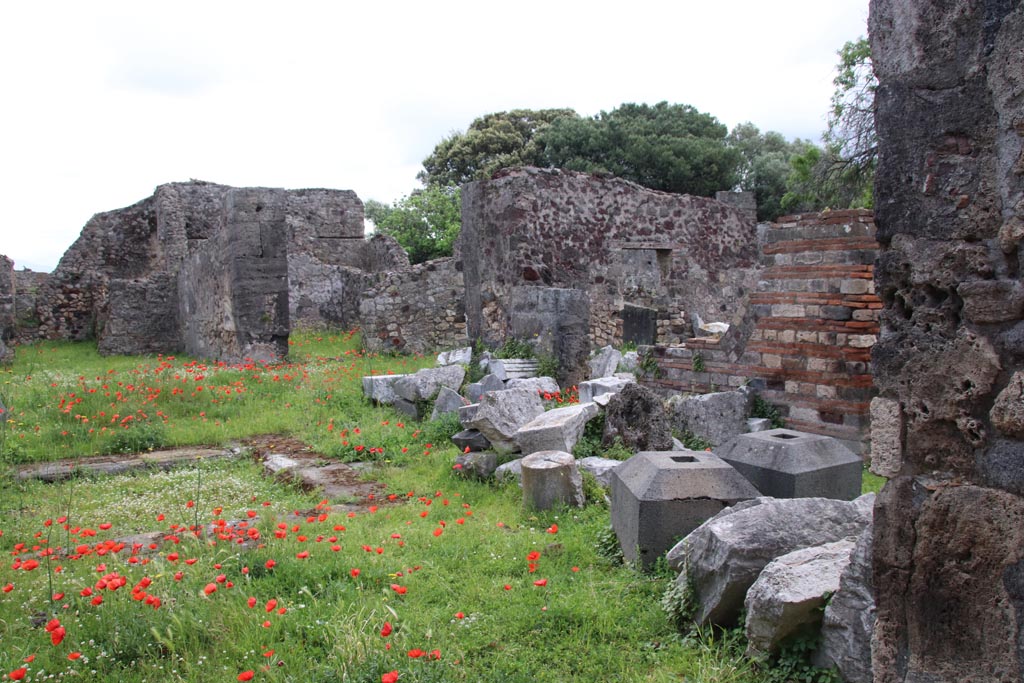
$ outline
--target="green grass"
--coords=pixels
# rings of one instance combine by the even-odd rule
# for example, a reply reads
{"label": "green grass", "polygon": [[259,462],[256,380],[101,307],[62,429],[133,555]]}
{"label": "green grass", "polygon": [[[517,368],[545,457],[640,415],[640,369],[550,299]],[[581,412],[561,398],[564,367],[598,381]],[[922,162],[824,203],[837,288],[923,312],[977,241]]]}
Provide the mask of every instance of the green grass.
{"label": "green grass", "polygon": [[[361,398],[363,374],[412,371],[433,359],[375,357],[361,353],[353,335],[295,335],[291,363],[269,366],[229,367],[178,358],[101,358],[85,344],[48,344],[19,348],[17,363],[3,376],[4,401],[13,408],[0,445],[4,465],[94,454],[130,434],[158,436],[164,444],[215,444],[259,433],[290,433],[332,457],[378,461],[370,476],[386,485],[386,493],[356,513],[332,509],[317,497],[263,476],[260,465],[247,458],[190,463],[172,472],[80,478],[52,485],[0,477],[0,549],[10,557],[0,567],[0,677],[25,666],[27,680],[110,681],[233,681],[250,670],[255,681],[376,681],[397,670],[401,681],[639,681],[762,682],[766,675],[742,656],[742,639],[710,630],[682,638],[658,606],[669,576],[638,573],[599,554],[609,512],[600,505],[536,515],[523,510],[518,489],[460,479],[450,467],[457,451],[388,409],[372,407]],[[67,633],[57,646],[43,626],[55,617]],[[160,537],[130,540],[119,551],[109,547],[116,540],[147,532],[163,532]],[[385,638],[380,633],[386,621],[394,630]]]}

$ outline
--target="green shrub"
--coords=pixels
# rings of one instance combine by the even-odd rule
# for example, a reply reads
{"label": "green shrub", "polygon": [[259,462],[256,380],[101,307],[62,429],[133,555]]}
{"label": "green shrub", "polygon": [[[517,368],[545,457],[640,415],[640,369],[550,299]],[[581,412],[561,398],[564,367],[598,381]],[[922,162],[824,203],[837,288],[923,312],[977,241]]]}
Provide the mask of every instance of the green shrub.
{"label": "green shrub", "polygon": [[775,429],[784,427],[784,421],[777,406],[770,403],[759,395],[754,396],[750,417],[769,419],[771,428]]}
{"label": "green shrub", "polygon": [[527,359],[535,357],[535,352],[533,347],[529,342],[510,337],[499,347],[495,353],[496,357],[500,359]]}

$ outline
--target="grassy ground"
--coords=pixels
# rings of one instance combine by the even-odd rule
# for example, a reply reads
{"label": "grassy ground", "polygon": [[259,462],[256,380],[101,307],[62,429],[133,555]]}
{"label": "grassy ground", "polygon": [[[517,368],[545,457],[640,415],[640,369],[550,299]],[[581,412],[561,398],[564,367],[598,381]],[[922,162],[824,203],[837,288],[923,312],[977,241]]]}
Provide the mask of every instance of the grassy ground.
{"label": "grassy ground", "polygon": [[[142,447],[214,443],[258,433],[290,433],[335,458],[379,461],[372,474],[389,491],[355,513],[336,511],[315,497],[266,478],[251,459],[195,463],[172,472],[76,480],[54,485],[0,478],[0,547],[11,559],[0,567],[0,675],[10,679],[96,681],[368,681],[502,681],[634,681],[751,682],[780,680],[741,657],[743,644],[735,634],[707,632],[681,638],[657,605],[669,577],[637,573],[604,557],[597,548],[610,520],[602,505],[537,515],[523,511],[517,486],[502,488],[458,478],[450,466],[456,451],[389,410],[371,407],[361,399],[360,376],[374,372],[401,372],[432,364],[432,360],[364,356],[351,335],[296,335],[290,365],[228,367],[172,358],[101,358],[85,345],[47,344],[23,349],[2,383],[4,403],[12,407],[0,444],[3,465]],[[117,540],[142,532],[163,532],[157,537]]]}

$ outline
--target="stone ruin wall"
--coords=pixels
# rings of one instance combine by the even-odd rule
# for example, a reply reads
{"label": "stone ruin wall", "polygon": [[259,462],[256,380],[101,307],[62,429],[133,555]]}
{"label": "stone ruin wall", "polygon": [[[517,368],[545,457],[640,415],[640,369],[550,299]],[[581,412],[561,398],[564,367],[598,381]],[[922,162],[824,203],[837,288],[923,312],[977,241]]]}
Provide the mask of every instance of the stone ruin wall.
{"label": "stone ruin wall", "polygon": [[0,340],[5,342],[13,338],[16,315],[16,295],[17,289],[14,262],[6,256],[0,255]]}
{"label": "stone ruin wall", "polygon": [[880,301],[874,292],[873,264],[879,250],[871,211],[845,210],[783,217],[764,231],[760,246],[763,269],[757,291],[750,294],[748,307],[742,307],[730,321],[730,330],[720,339],[705,337],[688,339],[681,346],[658,346],[648,349],[659,365],[657,376],[644,378],[643,383],[664,394],[683,392],[704,393],[732,389],[751,383],[764,399],[778,407],[789,428],[840,438],[858,453],[866,452],[869,433],[869,403],[873,395],[869,353],[877,338]]}
{"label": "stone ruin wall", "polygon": [[1024,292],[1020,280],[1024,262],[1024,6],[1020,0],[936,3],[919,0],[872,0],[869,23],[873,61],[879,84],[875,102],[879,149],[875,190],[878,237],[882,247],[874,282],[882,302],[881,332],[872,354],[878,397],[873,403],[873,469],[891,478],[876,501],[873,544],[877,618],[873,646],[874,680],[879,683],[922,681],[1008,682],[1024,680]]}
{"label": "stone ruin wall", "polygon": [[627,308],[656,318],[657,340],[672,343],[689,336],[687,314],[695,311],[708,321],[731,317],[757,283],[756,225],[749,212],[716,200],[652,191],[624,180],[551,169],[522,168],[503,172],[490,181],[473,182],[463,187],[461,246],[466,287],[466,313],[469,336],[498,344],[509,334],[511,319],[507,303],[516,287],[530,286],[586,290],[590,300],[590,341],[595,345],[620,344],[624,338],[623,313]]}

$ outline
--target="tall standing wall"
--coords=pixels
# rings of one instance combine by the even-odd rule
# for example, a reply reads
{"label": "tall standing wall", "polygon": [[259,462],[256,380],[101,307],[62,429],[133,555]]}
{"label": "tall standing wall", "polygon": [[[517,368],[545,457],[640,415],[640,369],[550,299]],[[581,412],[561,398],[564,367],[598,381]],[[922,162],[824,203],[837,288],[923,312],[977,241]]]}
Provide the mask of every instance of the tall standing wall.
{"label": "tall standing wall", "polygon": [[1020,281],[1024,259],[1024,4],[1019,0],[928,2],[924,0],[872,0],[870,18],[872,56],[879,83],[875,101],[879,151],[875,190],[876,220],[882,249],[874,281],[883,305],[880,337],[872,352],[878,397],[873,404],[873,468],[891,478],[876,501],[873,545],[877,616],[873,647],[874,680],[878,683],[947,681],[1004,682],[1024,680],[1024,320],[1024,289]]}

